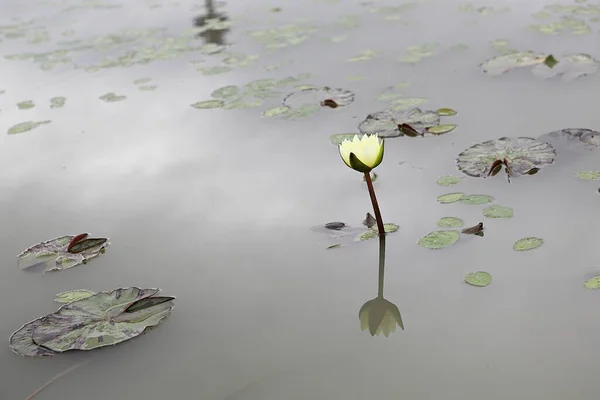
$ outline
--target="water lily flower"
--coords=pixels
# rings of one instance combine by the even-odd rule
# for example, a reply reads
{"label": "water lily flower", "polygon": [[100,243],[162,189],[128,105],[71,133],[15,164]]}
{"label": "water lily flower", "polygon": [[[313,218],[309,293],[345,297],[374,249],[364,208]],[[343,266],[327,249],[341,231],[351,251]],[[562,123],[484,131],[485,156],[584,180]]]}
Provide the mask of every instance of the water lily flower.
{"label": "water lily flower", "polygon": [[347,166],[357,171],[364,173],[368,173],[382,162],[384,153],[384,141],[379,139],[377,135],[368,135],[366,134],[361,137],[356,134],[352,140],[345,139],[339,146],[340,156]]}
{"label": "water lily flower", "polygon": [[378,297],[365,303],[361,308],[359,312],[359,317],[361,325],[361,330],[364,331],[368,329],[371,335],[375,336],[383,333],[385,337],[396,330],[397,326],[404,330],[402,319],[398,307],[382,297]]}

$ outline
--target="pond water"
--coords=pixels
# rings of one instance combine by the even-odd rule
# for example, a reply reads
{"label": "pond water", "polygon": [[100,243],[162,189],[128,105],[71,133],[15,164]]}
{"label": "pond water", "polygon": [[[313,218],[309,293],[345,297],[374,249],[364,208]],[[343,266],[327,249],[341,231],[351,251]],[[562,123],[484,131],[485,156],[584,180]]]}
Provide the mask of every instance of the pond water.
{"label": "pond water", "polygon": [[[600,60],[600,3],[527,1],[368,1],[304,0],[208,2],[151,0],[3,0],[0,5],[0,188],[1,254],[4,261],[0,276],[0,334],[6,341],[0,353],[0,398],[25,399],[48,382],[36,399],[291,399],[597,399],[595,380],[600,370],[596,349],[600,320],[595,318],[600,292],[584,288],[584,282],[600,273],[599,182],[579,179],[578,172],[600,170],[600,151],[547,133],[567,128],[600,129],[597,97],[600,75],[543,79],[539,73],[566,70],[564,77],[578,75],[582,64],[570,65],[564,55],[583,53]],[[10,350],[7,338],[25,323],[56,310],[55,294],[74,289],[105,291],[132,286],[161,289],[163,295],[176,297],[173,313],[152,330],[131,341],[88,352],[70,351],[50,357],[20,357]],[[457,128],[440,136],[386,138],[384,162],[377,168],[375,186],[384,221],[401,226],[386,237],[385,298],[399,308],[404,327],[384,336],[362,331],[358,310],[379,293],[379,240],[354,241],[372,204],[361,175],[345,166],[330,139],[331,134],[354,133],[367,115],[392,107],[429,109],[452,108],[458,115],[441,117],[441,124],[457,124]],[[491,178],[468,177],[456,169],[456,157],[469,147],[495,138],[520,136],[549,140],[557,152],[555,161],[535,175],[515,177],[508,183],[503,171]],[[17,268],[16,255],[34,243],[83,232],[111,239],[106,253],[84,265],[57,272],[28,271]],[[349,106],[336,108],[304,107],[290,118],[289,110],[276,109],[287,94],[307,86],[342,88],[356,95]],[[419,239],[435,230],[440,217],[462,218],[465,228],[484,221],[485,236],[464,235],[453,245],[435,251],[418,245]],[[484,73],[479,64],[496,56],[529,50],[544,55],[537,63],[496,76]],[[453,192],[491,195],[492,204],[438,203],[437,196]],[[477,287],[464,283],[466,273],[486,270],[494,279],[488,287]],[[335,221],[347,223],[350,240],[330,238],[336,232],[314,228]],[[481,211],[490,204],[513,208],[513,218],[485,218]],[[543,239],[543,246],[529,251],[513,251],[513,243],[529,236]],[[441,186],[435,182],[446,174],[464,178],[455,186]],[[27,121],[46,122],[19,134],[10,128]],[[559,65],[542,70],[550,53]],[[304,93],[317,105],[318,94]]]}

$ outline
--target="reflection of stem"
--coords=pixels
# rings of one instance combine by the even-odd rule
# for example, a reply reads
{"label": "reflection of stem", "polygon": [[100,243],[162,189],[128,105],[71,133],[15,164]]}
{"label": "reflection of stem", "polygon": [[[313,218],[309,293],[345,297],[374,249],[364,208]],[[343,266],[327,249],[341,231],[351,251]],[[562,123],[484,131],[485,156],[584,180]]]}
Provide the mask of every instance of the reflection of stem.
{"label": "reflection of stem", "polygon": [[378,298],[383,298],[384,280],[385,256],[385,235],[381,235],[379,238],[379,266],[378,289]]}
{"label": "reflection of stem", "polygon": [[369,192],[373,207],[376,219],[379,235],[381,236],[385,235],[385,231],[379,207],[375,194],[372,181],[370,176],[370,172],[364,173]]}
{"label": "reflection of stem", "polygon": [[206,0],[205,3],[207,11],[207,15],[210,17],[214,16],[215,12],[214,11],[214,5],[212,0]]}

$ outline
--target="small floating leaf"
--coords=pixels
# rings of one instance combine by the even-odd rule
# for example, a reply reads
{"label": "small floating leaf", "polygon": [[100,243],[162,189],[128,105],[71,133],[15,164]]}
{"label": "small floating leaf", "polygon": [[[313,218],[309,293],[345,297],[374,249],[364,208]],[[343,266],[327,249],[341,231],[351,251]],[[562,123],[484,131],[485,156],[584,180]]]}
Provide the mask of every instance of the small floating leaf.
{"label": "small floating leaf", "polygon": [[464,223],[463,224],[463,220],[455,217],[442,217],[436,224],[440,227],[447,228],[451,228],[462,227]]}
{"label": "small floating leaf", "polygon": [[378,237],[378,232],[375,230],[371,230],[371,229],[365,232],[360,235],[359,240],[363,241],[372,239]]}
{"label": "small floating leaf", "polygon": [[544,64],[550,68],[553,68],[558,62],[551,54],[547,56],[544,61]]}
{"label": "small floating leaf", "polygon": [[211,109],[220,108],[224,106],[226,104],[221,100],[209,100],[205,101],[201,101],[193,104],[191,106],[197,109]]}
{"label": "small floating leaf", "polygon": [[432,249],[440,249],[451,245],[455,243],[460,237],[460,232],[457,230],[446,230],[442,231],[436,231],[432,232],[425,236],[420,239],[418,243],[421,247]]}
{"label": "small floating leaf", "polygon": [[446,124],[444,125],[439,125],[426,128],[427,132],[433,134],[438,135],[447,133],[453,131],[456,127],[456,125],[452,124]]}
{"label": "small floating leaf", "polygon": [[543,239],[535,237],[529,237],[518,240],[513,246],[514,251],[525,251],[534,249],[540,247],[543,243]]}
{"label": "small floating leaf", "polygon": [[512,218],[514,214],[513,209],[508,207],[494,205],[486,208],[481,211],[484,217],[491,218]]}
{"label": "small floating leaf", "polygon": [[458,113],[454,110],[449,108],[439,108],[436,112],[441,116],[453,116],[457,114]]}
{"label": "small floating leaf", "polygon": [[471,272],[465,275],[465,282],[471,285],[480,287],[484,287],[490,284],[492,280],[492,276],[488,272],[482,271],[475,272]]}
{"label": "small floating leaf", "polygon": [[83,289],[78,289],[76,290],[68,291],[57,294],[54,301],[60,303],[68,303],[86,298],[91,296],[95,294],[95,292]]}
{"label": "small floating leaf", "polygon": [[111,93],[106,93],[98,98],[106,102],[116,102],[121,101],[126,99],[126,96],[120,95],[116,95],[115,93],[109,92]]}
{"label": "small floating leaf", "polygon": [[581,180],[591,181],[600,179],[600,171],[581,171],[576,174]]}
{"label": "small floating leaf", "polygon": [[461,192],[457,192],[455,193],[450,193],[442,195],[437,197],[437,201],[440,203],[444,204],[453,203],[458,201],[462,199],[465,195],[465,194]]}
{"label": "small floating leaf", "polygon": [[590,279],[585,282],[584,287],[587,289],[599,289],[600,287],[600,276],[597,276]]}
{"label": "small floating leaf", "polygon": [[64,97],[54,97],[50,99],[50,108],[53,109],[57,108],[61,108],[65,105],[66,101],[66,98]]}
{"label": "small floating leaf", "polygon": [[41,125],[48,124],[52,121],[48,120],[45,120],[47,121],[29,121],[17,124],[9,128],[7,131],[8,134],[17,134],[29,131],[36,128]]}
{"label": "small floating leaf", "polygon": [[439,178],[436,182],[438,185],[445,186],[449,186],[457,184],[461,182],[462,178],[449,175],[445,176],[443,176]]}
{"label": "small floating leaf", "polygon": [[228,86],[225,86],[220,88],[216,90],[211,93],[211,96],[218,99],[227,99],[232,98],[238,95],[241,89],[236,86],[232,85]]}
{"label": "small floating leaf", "polygon": [[286,114],[291,110],[290,107],[284,106],[279,106],[271,108],[270,108],[264,111],[262,115],[265,117],[274,117]]}
{"label": "small floating leaf", "polygon": [[24,110],[25,109],[30,109],[35,107],[35,105],[33,101],[29,100],[25,101],[24,101],[17,103],[17,107],[20,109]]}
{"label": "small floating leaf", "polygon": [[492,196],[484,195],[473,194],[471,195],[467,195],[463,196],[460,200],[461,203],[466,204],[473,205],[484,204],[492,202],[494,200]]}

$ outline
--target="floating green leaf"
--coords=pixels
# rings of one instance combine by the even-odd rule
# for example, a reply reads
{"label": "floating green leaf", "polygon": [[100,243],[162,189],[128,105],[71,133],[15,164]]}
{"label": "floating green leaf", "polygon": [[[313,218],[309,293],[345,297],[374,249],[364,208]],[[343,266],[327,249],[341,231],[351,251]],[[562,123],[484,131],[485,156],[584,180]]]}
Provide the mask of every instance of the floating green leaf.
{"label": "floating green leaf", "polygon": [[465,195],[464,193],[460,192],[456,192],[454,193],[450,193],[438,196],[437,199],[438,202],[443,204],[447,204],[456,202],[462,199]]}
{"label": "floating green leaf", "polygon": [[116,95],[115,93],[109,92],[111,93],[106,93],[98,98],[106,102],[116,102],[121,101],[126,99],[126,96],[120,95]]}
{"label": "floating green leaf", "polygon": [[508,207],[494,205],[486,208],[481,211],[483,215],[488,218],[512,218],[514,214],[513,209]]}
{"label": "floating green leaf", "polygon": [[86,298],[91,296],[96,293],[85,289],[78,289],[76,290],[68,291],[57,294],[54,301],[60,303],[68,303]]}
{"label": "floating green leaf", "polygon": [[[374,226],[359,236],[359,240],[363,241],[365,240],[369,240],[379,236],[378,233],[377,226]],[[399,226],[395,224],[391,223],[385,223],[384,226],[384,231],[387,233],[391,233],[396,232],[399,228]]]}
{"label": "floating green leaf", "polygon": [[457,114],[458,113],[454,110],[449,108],[439,108],[436,112],[441,116],[453,116]]}
{"label": "floating green leaf", "polygon": [[30,121],[24,122],[11,126],[7,131],[8,134],[17,134],[29,131],[36,128],[41,125],[48,124],[52,121],[48,120],[44,120],[46,121]]}
{"label": "floating green leaf", "polygon": [[264,111],[263,114],[264,117],[273,117],[280,116],[286,114],[290,111],[290,107],[284,106],[278,106],[276,107],[270,108]]}
{"label": "floating green leaf", "polygon": [[448,186],[455,185],[461,182],[462,178],[454,176],[448,175],[447,176],[443,176],[439,178],[436,182],[438,185],[444,186]]}
{"label": "floating green leaf", "polygon": [[492,276],[488,272],[482,271],[475,272],[471,272],[465,275],[465,282],[473,286],[484,287],[490,284],[492,280]]}
{"label": "floating green leaf", "polygon": [[17,107],[22,110],[34,108],[35,106],[34,102],[30,100],[26,100],[28,101],[24,101],[17,103]]}
{"label": "floating green leaf", "polygon": [[210,109],[221,108],[225,105],[224,101],[220,100],[209,100],[205,101],[201,101],[193,104],[191,106],[198,109]]}
{"label": "floating green leaf", "polygon": [[436,231],[432,232],[425,236],[420,239],[418,243],[421,247],[432,249],[440,249],[451,245],[455,243],[460,237],[460,232],[457,230],[445,230],[441,231]]}
{"label": "floating green leaf", "polygon": [[518,240],[513,246],[514,251],[525,251],[534,249],[539,247],[544,243],[543,239],[535,237],[529,237]]}
{"label": "floating green leaf", "polygon": [[57,108],[61,108],[65,105],[66,101],[66,98],[64,97],[54,97],[50,99],[50,108],[53,109]]}
{"label": "floating green leaf", "polygon": [[584,287],[587,289],[599,289],[600,287],[600,276],[596,276],[590,279],[585,282]]}
{"label": "floating green leaf", "polygon": [[600,171],[581,171],[577,173],[577,176],[582,180],[591,181],[600,179]]}
{"label": "floating green leaf", "polygon": [[452,124],[445,124],[443,125],[439,125],[426,128],[427,132],[432,134],[439,135],[447,133],[453,131],[456,127],[456,125]]}
{"label": "floating green leaf", "polygon": [[447,228],[451,228],[462,227],[464,223],[462,219],[454,217],[442,217],[436,224],[440,227]]}
{"label": "floating green leaf", "polygon": [[460,202],[464,204],[472,205],[476,205],[489,203],[493,201],[493,197],[486,195],[472,194],[470,195],[466,195],[460,198]]}
{"label": "floating green leaf", "polygon": [[229,99],[235,97],[239,94],[240,90],[240,88],[236,86],[232,85],[228,86],[225,86],[218,89],[212,92],[211,95],[213,98],[220,99]]}

